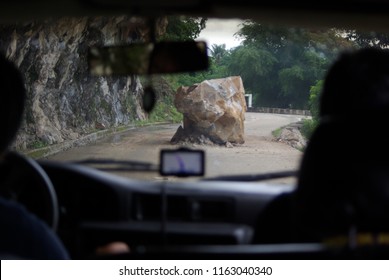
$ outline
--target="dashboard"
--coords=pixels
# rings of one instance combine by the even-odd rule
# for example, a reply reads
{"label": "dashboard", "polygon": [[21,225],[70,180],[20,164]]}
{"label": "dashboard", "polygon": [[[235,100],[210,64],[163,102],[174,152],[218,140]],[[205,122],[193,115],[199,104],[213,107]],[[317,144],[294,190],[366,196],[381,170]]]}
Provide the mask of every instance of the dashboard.
{"label": "dashboard", "polygon": [[287,185],[271,185],[264,183],[212,181],[160,181],[156,182],[135,180],[120,177],[80,165],[41,161],[40,164],[47,173],[54,185],[58,199],[60,216],[58,234],[74,258],[83,258],[93,253],[93,248],[109,242],[122,241],[133,247],[156,245],[239,245],[250,244],[258,215],[270,200],[279,194],[292,191],[295,187]]}

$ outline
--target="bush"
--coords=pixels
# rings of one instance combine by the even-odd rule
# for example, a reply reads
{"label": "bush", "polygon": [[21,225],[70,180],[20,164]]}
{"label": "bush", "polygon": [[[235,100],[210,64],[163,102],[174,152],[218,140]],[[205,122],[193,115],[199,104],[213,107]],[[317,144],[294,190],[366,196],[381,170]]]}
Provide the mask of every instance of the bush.
{"label": "bush", "polygon": [[174,105],[173,98],[173,96],[164,96],[166,97],[161,97],[157,102],[154,108],[147,118],[147,120],[139,121],[137,123],[138,125],[142,125],[150,123],[163,122],[179,123],[183,120],[183,116],[182,113],[178,112],[178,111]]}
{"label": "bush", "polygon": [[312,134],[316,128],[318,124],[318,123],[317,119],[306,119],[303,121],[303,125],[301,129],[301,132],[304,137],[309,140]]}

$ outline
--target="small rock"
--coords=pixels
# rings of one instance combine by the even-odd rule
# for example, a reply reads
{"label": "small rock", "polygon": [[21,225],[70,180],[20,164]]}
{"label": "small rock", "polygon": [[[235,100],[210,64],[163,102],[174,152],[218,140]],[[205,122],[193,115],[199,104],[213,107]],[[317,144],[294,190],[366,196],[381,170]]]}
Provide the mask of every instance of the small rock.
{"label": "small rock", "polygon": [[234,148],[233,144],[229,142],[225,142],[227,143],[225,144],[227,148]]}
{"label": "small rock", "polygon": [[294,148],[301,150],[305,148],[307,143],[303,136],[298,128],[296,128],[296,124],[290,124],[282,129],[280,136],[275,140],[279,142],[285,143]]}
{"label": "small rock", "polygon": [[103,123],[97,122],[96,121],[95,128],[101,130],[102,130],[106,129],[105,125]]}

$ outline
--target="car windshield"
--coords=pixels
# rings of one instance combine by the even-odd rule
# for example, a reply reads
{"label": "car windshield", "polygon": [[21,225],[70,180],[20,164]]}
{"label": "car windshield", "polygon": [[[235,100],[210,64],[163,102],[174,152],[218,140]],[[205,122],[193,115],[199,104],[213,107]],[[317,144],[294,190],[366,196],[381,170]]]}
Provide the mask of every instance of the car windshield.
{"label": "car windshield", "polygon": [[[157,19],[155,28],[151,28],[144,19],[124,16],[106,17],[63,18],[12,24],[3,24],[0,28],[1,39],[0,48],[17,65],[24,75],[28,95],[23,125],[12,147],[37,159],[60,161],[78,161],[90,159],[102,159],[145,162],[158,164],[161,150],[183,147],[205,150],[205,177],[244,174],[262,174],[270,172],[297,170],[309,136],[316,124],[318,112],[318,101],[325,73],[341,51],[369,46],[387,47],[387,37],[381,34],[334,28],[322,29],[272,25],[251,20],[237,19],[227,20],[172,16]],[[208,71],[174,74],[154,75],[92,76],[89,71],[87,58],[88,48],[95,46],[120,45],[146,41],[155,36],[158,41],[174,41],[203,40],[207,41],[210,64]],[[111,173],[127,177],[150,180],[177,180],[173,177],[163,177],[157,172],[115,170]],[[145,92],[151,88],[155,93],[156,102],[152,112],[147,112],[144,107]],[[295,178],[283,178],[274,182],[286,184],[294,183]],[[109,167],[110,163],[106,161],[104,167]]]}

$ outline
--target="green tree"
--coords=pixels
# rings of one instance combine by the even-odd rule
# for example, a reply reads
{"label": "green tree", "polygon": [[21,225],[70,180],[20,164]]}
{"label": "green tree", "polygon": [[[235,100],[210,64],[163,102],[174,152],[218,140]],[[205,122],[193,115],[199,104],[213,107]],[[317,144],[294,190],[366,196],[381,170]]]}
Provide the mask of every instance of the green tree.
{"label": "green tree", "polygon": [[288,107],[309,109],[309,95],[310,87],[318,80],[322,79],[329,65],[341,50],[348,48],[354,44],[342,36],[341,32],[335,29],[321,30],[314,30],[299,28],[288,28],[280,26],[263,25],[252,21],[245,21],[237,35],[243,38],[243,46],[231,54],[232,62],[229,69],[241,75],[246,89],[256,95],[254,99],[258,102],[255,106]]}
{"label": "green tree", "polygon": [[214,62],[218,65],[220,65],[222,60],[229,54],[228,50],[226,48],[226,44],[216,45],[218,44],[213,44],[210,48],[210,55],[213,59]]}
{"label": "green tree", "polygon": [[268,77],[274,75],[275,66],[278,62],[277,58],[270,52],[264,49],[257,48],[254,46],[249,45],[247,46],[241,46],[234,49],[231,53],[227,67],[229,76],[237,75],[242,77],[246,91],[254,94],[254,106],[259,106],[262,104],[269,104],[273,102],[272,98],[276,95],[266,95],[266,92],[272,91],[274,89],[274,85]]}
{"label": "green tree", "polygon": [[302,129],[301,131],[305,138],[309,139],[316,128],[319,122],[319,105],[322,91],[324,82],[324,80],[318,80],[315,85],[311,86],[310,90],[309,103],[309,108],[312,115],[312,119],[308,119],[304,120],[303,124]]}
{"label": "green tree", "polygon": [[207,18],[195,17],[173,16],[168,16],[168,24],[166,29],[166,33],[161,37],[162,40],[181,41],[193,40],[197,38],[202,30],[206,27]]}
{"label": "green tree", "polygon": [[246,92],[253,94],[254,106],[261,106],[304,109],[310,109],[312,105],[310,99],[311,87],[316,85],[316,81],[322,80],[329,66],[342,50],[359,47],[355,41],[345,36],[345,32],[336,29],[316,30],[265,25],[250,21],[245,21],[236,36],[243,38],[242,44],[234,49],[227,50],[225,45],[211,45],[210,50],[210,67],[208,71],[197,73],[189,73],[174,76],[171,80],[175,88],[181,85],[187,86],[209,79],[238,75],[242,77]]}
{"label": "green tree", "polygon": [[366,32],[355,30],[346,30],[344,31],[343,32],[344,36],[350,41],[354,42],[360,47],[374,47],[385,48],[389,47],[389,34],[376,32]]}
{"label": "green tree", "polygon": [[208,70],[199,72],[191,73],[186,73],[175,75],[171,75],[168,79],[171,83],[174,89],[176,89],[181,86],[188,86],[192,85],[196,83],[200,83],[205,80],[221,78],[228,76],[227,66],[230,62],[230,51],[225,48],[227,47],[223,44],[221,45],[213,44],[209,50],[211,55],[210,58],[210,65]]}
{"label": "green tree", "polygon": [[309,108],[313,118],[314,119],[318,120],[319,118],[319,105],[321,93],[323,88],[324,80],[318,80],[315,85],[311,86],[310,90],[309,103]]}
{"label": "green tree", "polygon": [[[206,26],[207,19],[199,17],[172,16],[171,16],[167,16],[168,23],[165,34],[160,37],[159,40],[172,41],[192,41],[198,37],[200,33]],[[189,73],[173,75],[165,75],[164,78],[171,86],[175,91],[179,86],[186,85],[190,85],[198,82],[204,79],[204,73],[202,72],[200,73]]]}

